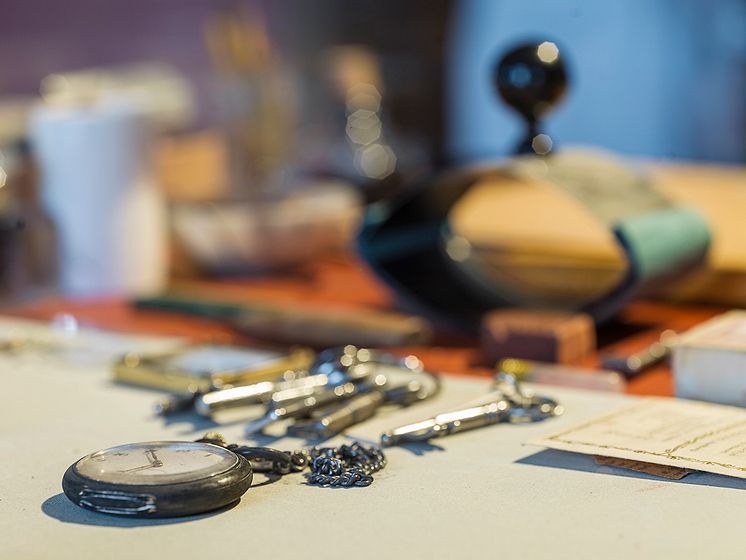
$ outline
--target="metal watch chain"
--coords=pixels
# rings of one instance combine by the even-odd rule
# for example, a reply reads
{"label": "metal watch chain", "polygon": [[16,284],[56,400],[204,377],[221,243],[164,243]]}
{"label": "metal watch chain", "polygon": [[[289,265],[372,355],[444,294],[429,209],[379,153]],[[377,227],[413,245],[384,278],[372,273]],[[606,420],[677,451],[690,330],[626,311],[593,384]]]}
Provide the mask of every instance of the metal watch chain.
{"label": "metal watch chain", "polygon": [[358,442],[337,447],[313,447],[290,452],[285,452],[263,447],[251,447],[234,444],[227,444],[221,434],[212,432],[197,441],[222,446],[248,459],[256,472],[267,472],[279,475],[301,472],[309,467],[310,472],[305,474],[308,484],[326,487],[367,487],[375,480],[372,475],[386,466],[387,460],[382,450],[374,446],[365,446]]}

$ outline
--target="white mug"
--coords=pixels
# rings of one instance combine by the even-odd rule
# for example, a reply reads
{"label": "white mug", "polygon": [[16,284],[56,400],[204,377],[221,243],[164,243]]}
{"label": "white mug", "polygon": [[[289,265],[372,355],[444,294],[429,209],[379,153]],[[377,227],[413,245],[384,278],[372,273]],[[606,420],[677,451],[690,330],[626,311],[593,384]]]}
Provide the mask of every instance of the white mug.
{"label": "white mug", "polygon": [[155,293],[165,286],[168,271],[167,238],[168,233],[166,211],[162,193],[155,183],[149,157],[150,129],[146,118],[138,107],[123,101],[108,99],[91,105],[67,107],[41,105],[31,114],[30,139],[40,171],[42,201],[57,227],[61,290],[69,296],[129,295]]}

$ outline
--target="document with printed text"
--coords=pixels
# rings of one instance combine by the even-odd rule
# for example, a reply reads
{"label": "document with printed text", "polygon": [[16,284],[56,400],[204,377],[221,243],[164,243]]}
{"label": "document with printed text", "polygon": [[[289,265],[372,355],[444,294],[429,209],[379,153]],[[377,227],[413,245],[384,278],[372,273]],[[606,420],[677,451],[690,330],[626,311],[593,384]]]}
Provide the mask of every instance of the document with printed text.
{"label": "document with printed text", "polygon": [[746,479],[746,409],[687,400],[650,397],[643,399],[632,405],[549,435],[528,443],[560,450],[642,461],[738,477]]}

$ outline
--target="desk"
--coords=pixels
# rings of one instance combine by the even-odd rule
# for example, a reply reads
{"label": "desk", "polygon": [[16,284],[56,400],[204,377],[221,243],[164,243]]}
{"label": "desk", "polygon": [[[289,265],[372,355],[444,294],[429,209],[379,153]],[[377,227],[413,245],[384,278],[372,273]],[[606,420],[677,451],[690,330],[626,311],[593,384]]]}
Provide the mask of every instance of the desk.
{"label": "desk", "polygon": [[[325,489],[304,485],[302,475],[289,475],[269,484],[258,474],[255,484],[234,508],[210,514],[166,520],[140,520],[101,515],[78,508],[61,495],[60,480],[67,466],[89,451],[127,442],[159,439],[192,440],[214,427],[184,415],[166,422],[149,414],[154,397],[149,391],[111,384],[109,372],[104,368],[97,371],[37,373],[11,377],[8,394],[35,394],[31,409],[20,399],[7,399],[0,413],[0,454],[4,461],[0,485],[0,558],[127,559],[137,558],[179,558],[184,560],[229,557],[288,559],[309,558],[371,560],[387,558],[538,558],[573,559],[736,558],[742,553],[742,516],[746,502],[746,481],[697,472],[681,481],[668,481],[596,465],[590,457],[524,446],[522,442],[621,405],[631,397],[543,387],[539,390],[560,400],[568,409],[565,415],[542,424],[494,426],[433,441],[433,445],[387,449],[388,465],[369,488]],[[456,406],[484,393],[487,380],[448,375],[439,397],[416,407],[385,413],[351,430],[352,437],[373,442],[383,430]],[[241,441],[240,424],[220,428],[230,441]],[[282,450],[300,446],[296,439],[270,442]]]}
{"label": "desk", "polygon": [[[84,374],[10,375],[5,395],[34,395],[30,405],[19,398],[6,399],[0,413],[0,452],[5,470],[0,485],[0,558],[214,558],[221,555],[276,558],[322,557],[326,559],[439,558],[503,557],[508,558],[586,558],[737,557],[742,551],[742,515],[746,500],[746,481],[697,472],[681,481],[666,481],[597,465],[588,457],[523,446],[524,441],[611,409],[633,397],[542,387],[537,389],[562,401],[568,413],[550,423],[524,426],[496,426],[434,441],[435,445],[388,450],[389,465],[366,489],[334,490],[305,486],[300,475],[287,476],[274,483],[252,487],[237,505],[226,511],[178,519],[140,521],[95,514],[76,507],[61,494],[60,479],[67,466],[89,451],[126,442],[159,439],[195,439],[214,426],[186,415],[166,422],[149,414],[155,395],[150,391],[111,384],[107,367]],[[358,264],[334,262],[315,265],[292,279],[220,283],[220,294],[290,301],[338,302],[386,308],[393,300]],[[119,301],[77,302],[50,300],[10,311],[42,320],[60,312],[73,312],[82,322],[119,330],[186,336],[199,340],[237,341],[234,333],[216,324],[159,313],[134,311]],[[713,308],[682,308],[656,303],[634,303],[623,313],[621,321],[602,332],[605,347],[623,350],[647,341],[662,327],[683,329],[719,311]],[[443,392],[434,400],[409,409],[387,412],[351,430],[350,436],[374,442],[383,430],[466,402],[486,391],[487,380],[463,376],[445,376]],[[473,341],[449,339],[435,347],[407,349],[421,353],[430,367],[456,373],[487,374],[489,370],[470,366],[476,355]],[[634,382],[630,390],[668,394],[672,388],[666,368],[657,368]],[[242,441],[240,424],[220,428],[230,441]],[[279,440],[270,444],[288,450],[302,445],[298,440]],[[613,343],[619,332],[635,331],[631,339]]]}

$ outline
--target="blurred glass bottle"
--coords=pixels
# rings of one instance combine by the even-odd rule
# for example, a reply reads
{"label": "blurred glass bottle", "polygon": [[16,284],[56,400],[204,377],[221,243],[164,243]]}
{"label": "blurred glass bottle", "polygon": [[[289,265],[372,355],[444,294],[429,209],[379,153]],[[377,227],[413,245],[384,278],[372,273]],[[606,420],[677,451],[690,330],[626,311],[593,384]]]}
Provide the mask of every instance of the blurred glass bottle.
{"label": "blurred glass bottle", "polygon": [[226,138],[229,159],[230,195],[242,199],[253,199],[265,197],[288,182],[287,174],[295,156],[294,127],[296,122],[294,89],[291,77],[277,51],[271,47],[265,23],[258,11],[239,5],[228,5],[215,12],[206,25],[206,42],[217,77],[215,86],[221,128]]}
{"label": "blurred glass bottle", "polygon": [[407,175],[427,170],[429,166],[429,158],[421,143],[398,132],[387,111],[382,73],[381,61],[372,49],[357,44],[328,48],[319,57],[323,71],[320,76],[325,90],[325,100],[319,104],[317,114],[323,118],[317,120],[307,119],[300,134],[301,158],[304,167],[318,174],[342,178],[359,188],[365,198],[370,201],[385,197],[403,183]]}
{"label": "blurred glass bottle", "polygon": [[409,0],[405,2],[382,2],[378,0],[287,0],[280,2],[260,1],[275,40],[281,45],[298,91],[296,160],[301,170],[323,177],[338,177],[352,183],[369,202],[387,197],[444,162],[444,98],[446,38],[453,0]]}

